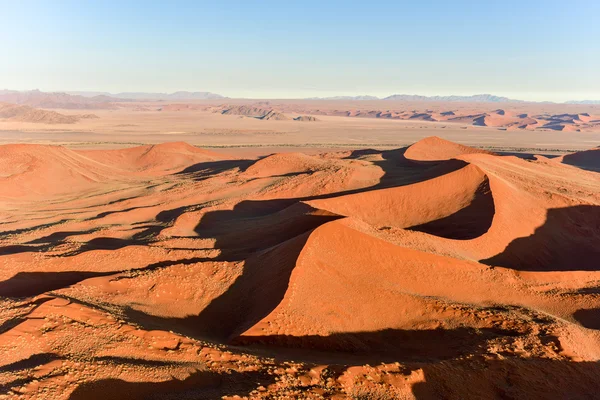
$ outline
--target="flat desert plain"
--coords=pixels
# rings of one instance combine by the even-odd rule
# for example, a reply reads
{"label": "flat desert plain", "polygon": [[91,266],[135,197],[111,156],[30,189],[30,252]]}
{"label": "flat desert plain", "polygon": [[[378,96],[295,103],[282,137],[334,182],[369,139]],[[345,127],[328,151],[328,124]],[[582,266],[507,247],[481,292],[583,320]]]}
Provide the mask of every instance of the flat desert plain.
{"label": "flat desert plain", "polygon": [[30,143],[59,144],[80,148],[121,148],[127,146],[183,141],[193,145],[216,150],[228,148],[230,153],[245,150],[247,155],[261,155],[292,149],[353,149],[375,148],[388,149],[404,147],[428,136],[437,136],[466,145],[501,151],[531,151],[559,153],[592,148],[600,144],[600,105],[539,104],[535,103],[467,103],[364,101],[284,100],[254,101],[248,100],[220,99],[182,103],[156,102],[129,102],[110,104],[110,108],[85,110],[61,109],[41,110],[25,106],[23,110],[3,113],[0,102],[0,143]]}
{"label": "flat desert plain", "polygon": [[0,122],[0,312],[0,398],[15,399],[404,399],[593,399],[600,393],[600,138],[598,106],[454,104],[413,104],[218,100],[188,103],[123,103],[106,110],[45,110],[7,106]]}

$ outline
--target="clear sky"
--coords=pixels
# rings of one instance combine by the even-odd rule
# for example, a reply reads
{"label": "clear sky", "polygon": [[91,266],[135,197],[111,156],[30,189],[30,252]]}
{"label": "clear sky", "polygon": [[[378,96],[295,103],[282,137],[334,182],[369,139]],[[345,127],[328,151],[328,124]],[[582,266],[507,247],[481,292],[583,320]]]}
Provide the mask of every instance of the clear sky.
{"label": "clear sky", "polygon": [[282,0],[140,1],[0,0],[0,89],[81,90],[118,92],[125,91],[211,91],[232,97],[277,98],[366,94],[384,96],[396,93],[435,95],[491,93],[520,99],[560,101],[578,99],[600,99],[600,0],[519,0],[372,1]]}

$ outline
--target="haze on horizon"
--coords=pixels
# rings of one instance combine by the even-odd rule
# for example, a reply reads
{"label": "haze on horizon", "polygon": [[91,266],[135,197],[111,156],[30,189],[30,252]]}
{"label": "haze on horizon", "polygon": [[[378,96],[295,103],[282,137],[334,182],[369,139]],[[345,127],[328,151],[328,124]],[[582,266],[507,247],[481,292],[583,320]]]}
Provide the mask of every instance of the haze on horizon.
{"label": "haze on horizon", "polygon": [[561,1],[485,2],[474,6],[468,1],[430,1],[425,5],[414,2],[384,1],[371,5],[341,1],[320,2],[309,0],[300,4],[283,4],[273,1],[252,2],[232,1],[226,9],[213,1],[154,3],[138,1],[85,3],[68,0],[61,2],[38,1],[3,2],[0,18],[0,35],[8,40],[0,41],[0,88],[43,91],[170,92],[181,90],[214,92],[230,97],[263,98],[300,98],[317,96],[368,95],[383,97],[398,93],[426,95],[468,95],[484,93],[531,101],[558,101],[600,99],[600,47],[599,2],[592,0]]}

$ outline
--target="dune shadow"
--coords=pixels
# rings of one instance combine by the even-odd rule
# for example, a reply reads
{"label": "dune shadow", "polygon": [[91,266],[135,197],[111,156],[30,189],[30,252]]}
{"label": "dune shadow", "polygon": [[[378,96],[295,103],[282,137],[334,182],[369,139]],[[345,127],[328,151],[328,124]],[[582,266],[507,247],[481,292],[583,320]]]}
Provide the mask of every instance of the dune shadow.
{"label": "dune shadow", "polygon": [[206,179],[217,174],[236,169],[240,172],[244,172],[249,167],[262,158],[252,160],[248,159],[230,160],[222,160],[198,163],[190,166],[175,174],[176,175],[188,175],[198,181]]}
{"label": "dune shadow", "polygon": [[454,360],[451,364],[442,362],[415,366],[422,368],[424,379],[412,386],[413,395],[419,400],[447,399],[451,400],[474,399],[529,399],[536,400],[559,399],[596,399],[600,390],[600,364],[596,362],[574,362],[569,360],[538,358],[517,358],[509,357],[501,359],[475,360]]}
{"label": "dune shadow", "polygon": [[226,374],[220,374],[208,371],[196,371],[186,378],[182,380],[175,378],[166,381],[158,382],[147,381],[143,382],[135,382],[118,379],[103,379],[80,384],[70,396],[68,400],[121,400],[138,400],[191,398],[198,399],[214,399],[230,395],[247,395],[258,386],[262,385],[267,386],[273,382],[274,377],[258,372],[239,372],[231,371]]}
{"label": "dune shadow", "polygon": [[50,291],[64,288],[89,278],[104,276],[115,274],[115,272],[92,272],[69,271],[65,272],[20,272],[5,281],[0,282],[0,296],[14,298],[35,296]]}
{"label": "dune shadow", "polygon": [[600,149],[595,149],[591,150],[583,151],[563,156],[562,163],[570,165],[586,170],[596,172],[600,172]]}
{"label": "dune shadow", "polygon": [[[177,218],[186,212],[194,210],[201,207],[201,205],[190,205],[162,211],[157,214],[154,221],[140,227],[141,231],[135,233],[128,238],[97,237],[80,244],[77,249],[64,252],[60,254],[51,255],[54,257],[70,257],[94,250],[117,250],[128,246],[139,245],[146,245],[154,241],[157,236],[164,230],[172,226]],[[22,245],[12,245],[0,247],[0,255],[7,255],[28,252],[44,252],[49,251],[58,246],[67,242],[70,237],[94,233],[102,228],[94,228],[84,231],[64,231],[56,232],[41,238],[35,239]],[[122,211],[114,211],[117,213]]]}
{"label": "dune shadow", "polygon": [[536,160],[536,156],[542,156],[546,158],[551,159],[559,157],[559,154],[554,154],[535,152],[531,152],[503,151],[499,151],[495,150],[494,152],[499,155],[504,156],[512,156],[526,160],[531,161]]}
{"label": "dune shadow", "polygon": [[215,239],[215,248],[219,249],[222,255],[231,260],[240,260],[261,250],[269,248],[312,230],[325,223],[342,217],[332,213],[317,210],[310,206],[295,199],[285,199],[281,200],[251,201],[243,201],[236,206],[233,211],[216,211],[207,213],[196,228],[196,232],[200,238],[206,238]]}
{"label": "dune shadow", "polygon": [[458,170],[468,165],[468,163],[462,160],[454,159],[434,161],[418,161],[406,158],[405,154],[409,146],[402,148],[380,151],[369,149],[352,151],[345,159],[360,159],[366,156],[374,156],[379,155],[382,159],[370,161],[381,168],[384,173],[378,184],[360,191],[379,189],[409,185],[438,177]]}
{"label": "dune shadow", "polygon": [[579,309],[573,313],[573,318],[579,322],[583,326],[587,328],[596,330],[600,330],[600,309],[596,308],[592,309]]}
{"label": "dune shadow", "polygon": [[[155,205],[146,205],[148,206],[143,206],[131,207],[118,210],[102,212],[93,217],[87,218],[86,221],[92,221],[101,219],[111,215],[129,212],[136,210],[142,209],[151,208],[155,207]],[[109,205],[110,203],[106,204]]]}
{"label": "dune shadow", "polygon": [[[487,342],[500,338],[513,338],[522,334],[515,331],[492,328],[484,328],[478,329],[467,327],[452,329],[406,330],[396,329],[385,329],[380,331],[335,333],[327,336],[313,335],[298,336],[286,335],[242,336],[235,338],[231,343],[235,345],[257,347],[267,347],[275,353],[283,354],[290,349],[301,349],[309,359],[313,357],[326,357],[330,354],[333,359],[340,355],[345,355],[349,360],[372,363],[393,362],[430,362],[458,358],[462,356],[485,353]],[[295,356],[303,358],[300,354]]]}
{"label": "dune shadow", "polygon": [[600,206],[588,205],[580,205],[572,207],[549,209],[544,224],[535,230],[533,234],[527,237],[514,239],[503,252],[480,262],[492,266],[497,266],[526,271],[567,271],[584,270],[591,271],[600,270]]}
{"label": "dune shadow", "polygon": [[20,253],[29,252],[44,251],[48,249],[46,246],[40,246],[20,245],[9,245],[0,247],[0,256],[5,255],[19,254]]}
{"label": "dune shadow", "polygon": [[88,234],[92,233],[100,229],[98,228],[88,230],[84,231],[65,231],[53,232],[52,234],[36,239],[27,242],[27,244],[51,244],[65,241],[68,237],[74,236]]}
{"label": "dune shadow", "polygon": [[179,366],[189,366],[191,367],[198,364],[197,362],[176,362],[165,360],[154,360],[139,358],[128,357],[110,356],[99,356],[93,358],[94,362],[107,363],[111,364],[124,365],[131,365],[149,367],[165,367],[172,366],[175,364]]}
{"label": "dune shadow", "polygon": [[124,314],[130,319],[143,326],[153,329],[163,329],[174,330],[192,337],[224,342],[249,328],[270,313],[282,300],[288,287],[289,280],[297,259],[309,235],[308,231],[283,243],[261,252],[245,260],[242,273],[223,294],[212,300],[199,314],[182,318],[173,318],[153,316],[129,307],[124,310]]}
{"label": "dune shadow", "polygon": [[61,220],[49,223],[42,224],[29,227],[16,229],[8,231],[0,231],[1,236],[5,236],[16,235],[35,231],[45,229],[62,224],[69,221],[68,219],[61,219]]}
{"label": "dune shadow", "polygon": [[[0,334],[1,334],[10,330],[17,326],[28,318],[26,315],[19,315],[12,318],[8,318],[3,321],[5,322],[0,323]],[[51,300],[51,297],[45,297],[39,298],[33,300],[28,303],[31,308],[29,309],[29,313],[33,312],[36,309],[41,305]]]}
{"label": "dune shadow", "polygon": [[[211,258],[195,257],[192,258],[162,261],[146,265],[142,268],[117,270],[103,272],[79,271],[37,272],[20,272],[8,279],[0,282],[0,297],[4,297],[15,298],[36,296],[50,291],[62,289],[78,283],[87,279],[98,277],[116,275],[128,272],[147,272],[175,265],[188,265],[208,261],[225,261],[221,258]],[[118,280],[121,277],[114,277]]]}
{"label": "dune shadow", "polygon": [[476,238],[486,233],[492,225],[495,212],[495,207],[493,198],[488,179],[483,182],[477,190],[473,199],[469,205],[446,217],[442,218],[419,225],[407,228],[408,230],[417,231],[445,238],[457,240],[468,240]]}
{"label": "dune shadow", "polygon": [[16,372],[20,370],[34,368],[48,363],[52,361],[60,359],[60,355],[53,353],[38,353],[30,356],[26,358],[0,367],[0,372]]}

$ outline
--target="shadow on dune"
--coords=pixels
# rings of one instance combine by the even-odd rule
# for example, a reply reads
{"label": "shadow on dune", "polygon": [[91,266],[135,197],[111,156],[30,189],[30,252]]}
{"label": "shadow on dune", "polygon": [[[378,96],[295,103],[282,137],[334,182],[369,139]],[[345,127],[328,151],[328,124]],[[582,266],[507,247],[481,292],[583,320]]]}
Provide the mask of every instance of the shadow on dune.
{"label": "shadow on dune", "polygon": [[503,156],[515,156],[515,157],[530,161],[536,160],[536,156],[540,156],[540,155],[546,158],[551,159],[559,157],[559,155],[555,154],[542,153],[538,152],[532,153],[512,152],[506,151],[495,151],[496,154]]}
{"label": "shadow on dune", "polygon": [[573,318],[579,322],[583,326],[587,328],[596,330],[600,330],[600,309],[597,308],[593,309],[580,309],[573,313]]}
{"label": "shadow on dune", "polygon": [[409,147],[397,149],[370,153],[370,149],[353,151],[346,159],[358,159],[368,154],[372,155],[380,154],[382,159],[377,161],[373,161],[373,163],[383,169],[384,174],[377,185],[365,189],[369,190],[401,186],[412,184],[435,178],[444,175],[462,168],[469,164],[463,160],[453,159],[438,161],[418,161],[406,158],[405,154]]}
{"label": "shadow on dune", "polygon": [[[0,334],[8,331],[19,325],[19,324],[27,319],[27,316],[20,315],[15,317],[4,320],[4,322],[0,323]],[[28,303],[31,307],[29,310],[30,313],[36,309],[41,305],[52,299],[51,297],[47,297],[43,298],[38,298]]]}
{"label": "shadow on dune", "polygon": [[35,226],[7,231],[0,231],[0,235],[4,236],[16,235],[20,234],[48,228],[58,225],[62,224],[69,221],[69,219],[61,219],[61,220],[49,223],[37,225]]}
{"label": "shadow on dune", "polygon": [[486,233],[492,225],[495,209],[494,201],[488,180],[486,179],[475,192],[475,196],[470,204],[466,207],[446,217],[423,224],[407,228],[408,230],[417,231],[445,238],[457,240],[468,240],[476,238]]}
{"label": "shadow on dune", "polygon": [[318,210],[295,199],[285,200],[250,201],[241,203],[232,211],[215,211],[206,214],[196,229],[200,238],[211,238],[216,240],[215,247],[219,249],[222,255],[231,260],[240,260],[260,250],[269,248],[312,230],[325,223],[342,217],[336,214]]}
{"label": "shadow on dune", "polygon": [[155,205],[147,205],[145,206],[130,207],[128,208],[118,210],[102,212],[93,217],[88,218],[84,221],[92,221],[101,219],[107,216],[117,214],[130,212],[131,211],[143,209],[155,207]]}
{"label": "shadow on dune", "polygon": [[262,385],[266,386],[274,382],[274,377],[256,372],[246,372],[242,373],[231,371],[226,374],[222,374],[206,371],[197,371],[184,380],[174,378],[170,380],[161,382],[134,382],[118,379],[104,379],[81,384],[70,396],[68,400],[92,400],[121,399],[126,400],[165,399],[193,398],[198,399],[215,399],[230,395],[247,395],[258,386]]}
{"label": "shadow on dune", "polygon": [[492,266],[498,266],[526,271],[551,271],[600,270],[600,206],[586,205],[581,205],[572,207],[549,209],[547,215],[545,223],[541,226],[530,236],[513,240],[502,253],[487,259],[482,260],[479,262]]}
{"label": "shadow on dune", "polygon": [[193,174],[194,179],[199,180],[203,180],[220,173],[231,170],[236,169],[240,172],[243,172],[257,161],[264,157],[254,160],[247,159],[233,160],[223,160],[198,163],[188,167],[175,175]]}
{"label": "shadow on dune", "polygon": [[84,231],[64,231],[54,232],[50,235],[29,241],[27,244],[51,244],[59,242],[63,242],[66,239],[71,236],[83,235],[92,233],[100,229],[98,228],[88,230]]}
{"label": "shadow on dune", "polygon": [[[194,210],[201,207],[201,205],[191,205],[162,211],[155,216],[155,223],[149,223],[140,227],[142,230],[134,234],[128,239],[104,237],[98,237],[81,244],[78,249],[51,256],[55,257],[65,257],[74,256],[92,250],[117,250],[128,246],[137,245],[146,245],[154,241],[157,236],[164,230],[172,226],[177,218],[186,212]],[[7,255],[28,252],[44,252],[52,250],[56,246],[66,243],[69,238],[75,236],[89,234],[97,231],[102,228],[93,228],[86,231],[67,231],[55,232],[47,236],[33,240],[24,244],[0,247],[0,255]]]}
{"label": "shadow on dune", "polygon": [[9,279],[0,282],[0,296],[5,297],[26,297],[35,296],[46,292],[63,288],[74,284],[86,279],[90,278],[115,274],[115,272],[90,272],[69,271],[65,272],[20,272]]}
{"label": "shadow on dune", "polygon": [[128,357],[110,356],[99,356],[97,357],[93,357],[94,362],[104,363],[120,365],[131,365],[149,367],[165,367],[172,366],[175,364],[179,366],[189,366],[191,367],[199,365],[197,362],[180,362],[174,363],[173,361],[163,360],[154,360],[139,358]]}
{"label": "shadow on dune", "polygon": [[600,149],[593,149],[591,150],[583,151],[571,154],[564,155],[562,162],[566,164],[578,167],[578,168],[595,172],[600,172]]}
{"label": "shadow on dune", "polygon": [[26,369],[31,369],[48,363],[52,361],[57,360],[61,358],[60,356],[54,353],[39,353],[31,355],[27,358],[2,366],[0,366],[0,372],[15,372]]}
{"label": "shadow on dune", "polygon": [[326,336],[314,335],[301,336],[281,335],[257,336],[241,336],[234,339],[231,344],[263,348],[265,346],[275,353],[285,353],[286,349],[301,349],[310,359],[312,351],[317,353],[311,357],[325,357],[329,354],[333,356],[343,354],[356,361],[372,363],[391,362],[429,362],[457,358],[462,356],[485,353],[487,342],[501,338],[513,338],[519,336],[519,332],[508,330],[489,328],[478,329],[467,327],[454,329],[406,330],[394,329],[387,329],[379,331],[365,332],[351,332],[337,333]]}
{"label": "shadow on dune", "polygon": [[189,336],[204,339],[209,339],[224,342],[248,329],[270,313],[282,300],[288,287],[289,279],[298,257],[309,235],[308,232],[248,258],[245,262],[243,272],[223,294],[215,299],[198,315],[181,318],[167,318],[154,316],[129,308],[124,310],[125,315],[131,320],[150,329],[161,329],[174,330]]}
{"label": "shadow on dune", "polygon": [[5,255],[17,254],[27,252],[42,251],[47,250],[45,246],[39,246],[17,245],[9,245],[7,246],[0,247],[0,256]]}
{"label": "shadow on dune", "polygon": [[0,297],[11,297],[15,298],[36,296],[50,291],[62,289],[80,282],[87,279],[98,277],[116,275],[131,271],[140,272],[146,272],[168,267],[174,265],[188,265],[208,261],[224,261],[220,258],[205,258],[198,257],[193,258],[163,261],[151,264],[144,267],[131,270],[118,270],[102,272],[69,271],[55,272],[20,272],[8,279],[0,282]]}
{"label": "shadow on dune", "polygon": [[420,366],[424,373],[424,380],[413,385],[412,390],[417,400],[447,399],[451,400],[474,399],[533,399],[537,400],[556,399],[596,399],[600,390],[600,362],[578,362],[538,358],[505,358],[493,360],[456,360]]}

